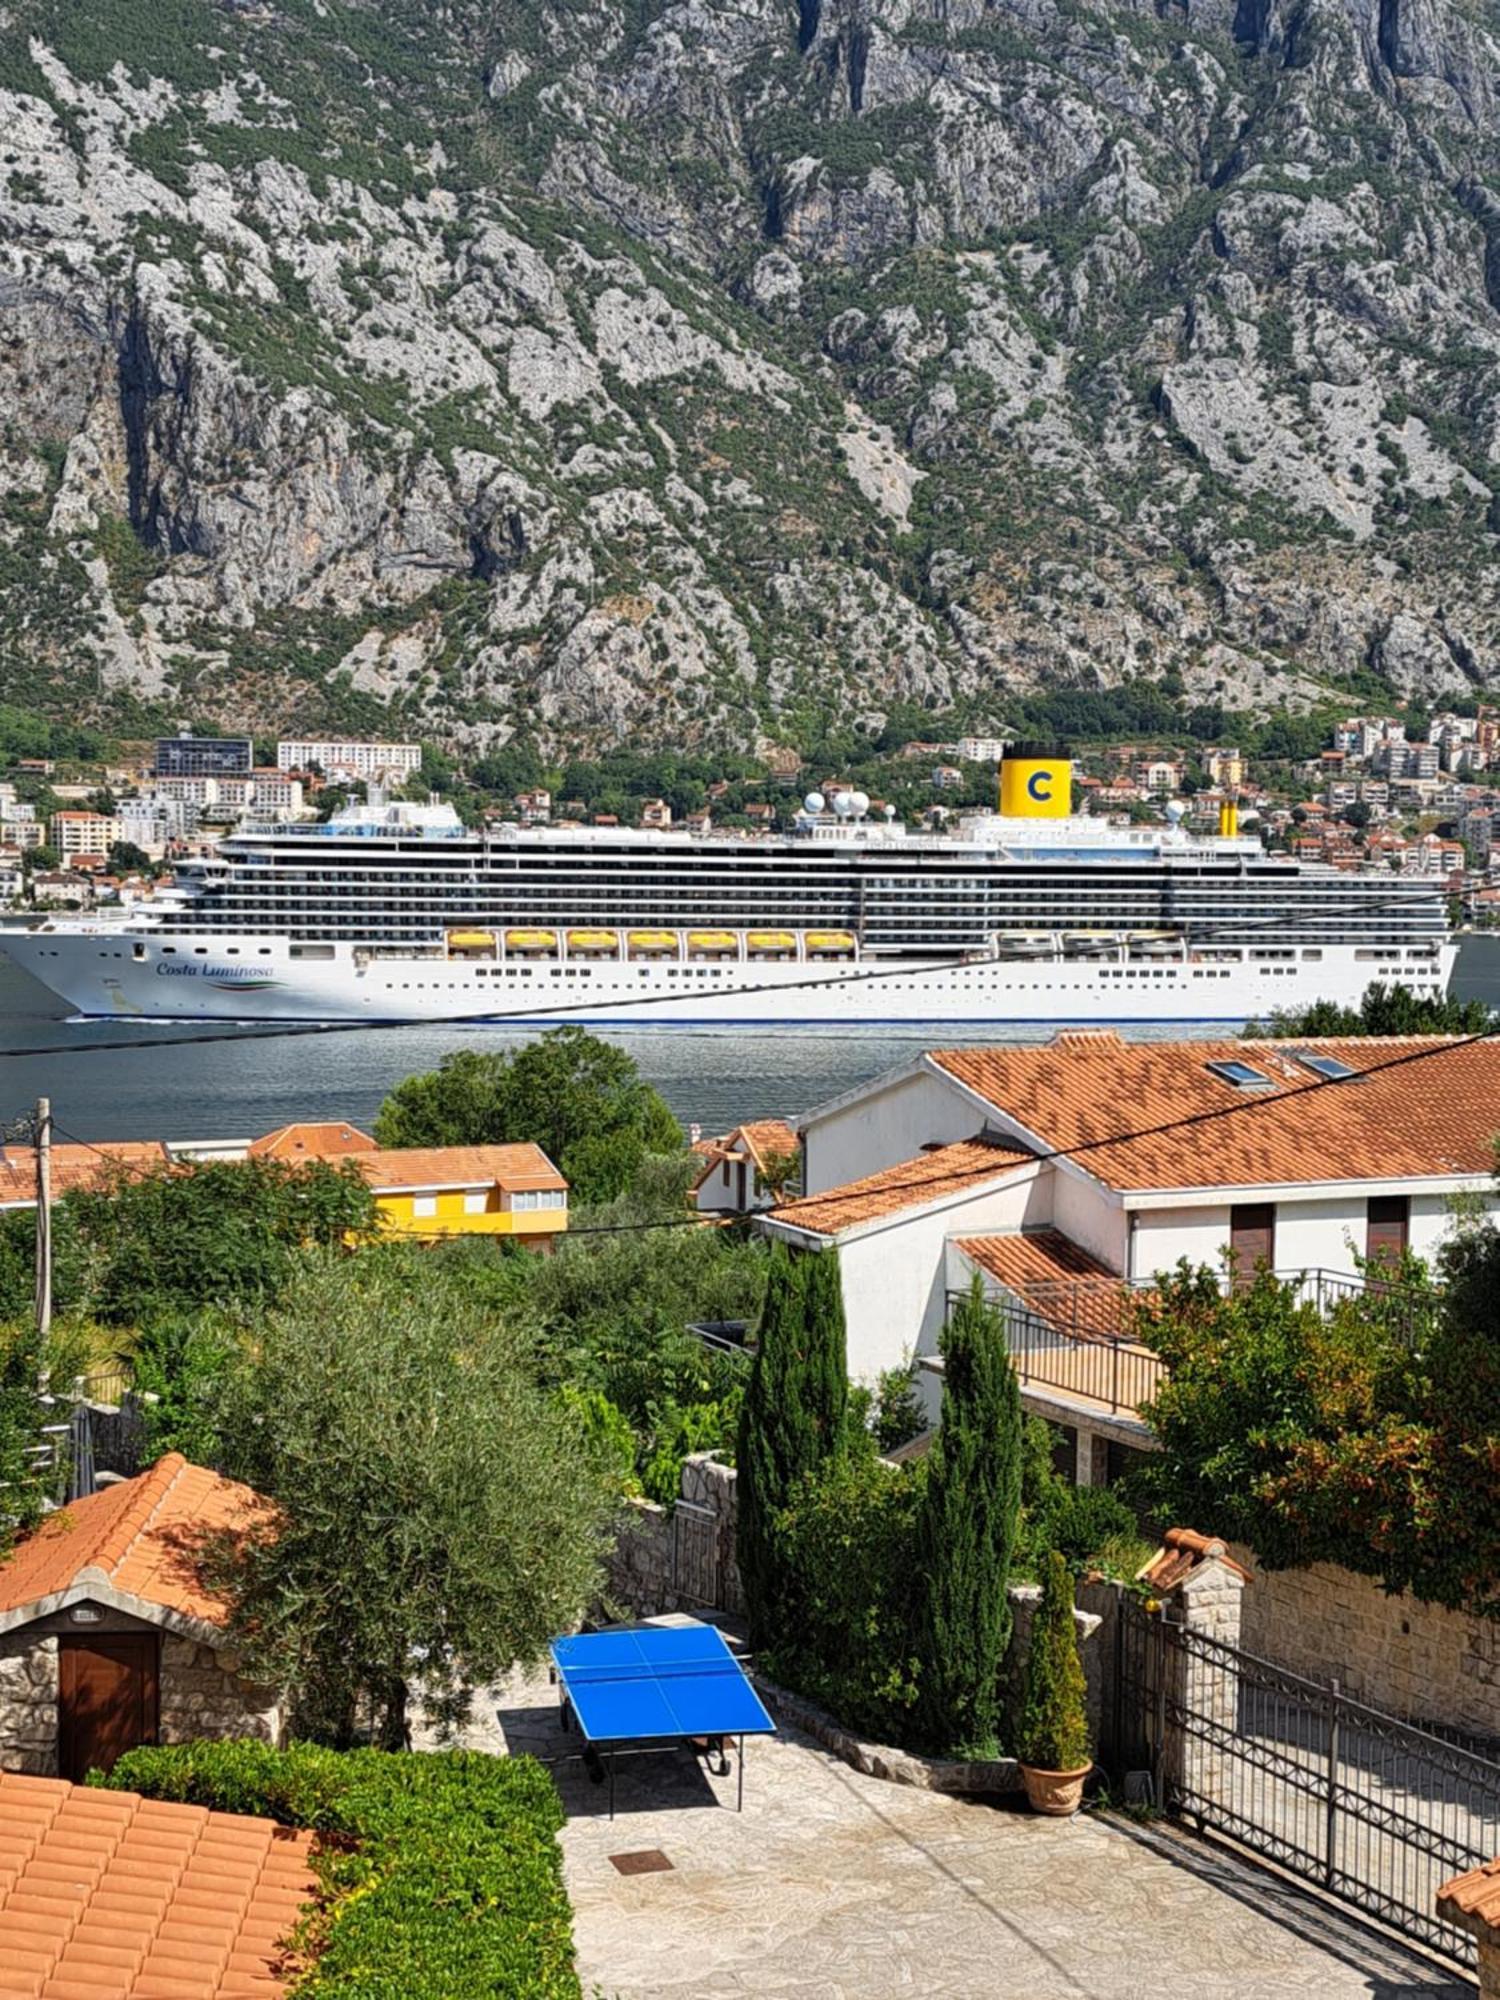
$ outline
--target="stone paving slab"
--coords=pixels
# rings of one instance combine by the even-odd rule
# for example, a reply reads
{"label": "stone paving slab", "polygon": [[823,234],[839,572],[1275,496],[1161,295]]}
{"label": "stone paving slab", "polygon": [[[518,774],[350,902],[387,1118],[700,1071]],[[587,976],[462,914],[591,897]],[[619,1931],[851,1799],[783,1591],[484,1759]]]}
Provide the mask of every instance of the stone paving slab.
{"label": "stone paving slab", "polygon": [[[734,1812],[735,1779],[711,1776],[685,1751],[620,1763],[615,1821],[576,1760],[555,1765],[569,1819],[562,1842],[584,1993],[614,2000],[727,2000],[730,1995],[792,2000],[874,2000],[907,1995],[939,2000],[1282,2000],[1371,1996],[1373,2000],[1460,2000],[1474,1989],[1276,1878],[1178,1834],[1091,1815],[1067,1822],[1038,1820],[1020,1809],[889,1785],[856,1773],[793,1730],[748,1744],[744,1814]],[[578,1740],[559,1731],[556,1694],[544,1673],[496,1689],[462,1739],[467,1747],[568,1759]],[[674,1864],[669,1871],[622,1876],[609,1857],[656,1848]]]}

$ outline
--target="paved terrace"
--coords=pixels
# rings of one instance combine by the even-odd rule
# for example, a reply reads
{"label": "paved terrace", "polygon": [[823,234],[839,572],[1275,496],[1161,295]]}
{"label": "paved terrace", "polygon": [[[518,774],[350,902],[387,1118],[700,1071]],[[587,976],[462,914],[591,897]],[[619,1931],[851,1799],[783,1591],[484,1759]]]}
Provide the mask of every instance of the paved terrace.
{"label": "paved terrace", "polygon": [[[1291,1996],[1379,1996],[1379,2000],[1459,2000],[1474,1988],[1281,1881],[1170,1832],[1089,1815],[1070,1822],[1036,1820],[1020,1809],[948,1798],[863,1778],[792,1730],[748,1745],[744,1814],[734,1813],[734,1777],[710,1778],[684,1753],[620,1764],[615,1822],[605,1818],[605,1795],[572,1763],[557,1771],[569,1817],[562,1839],[584,1991],[622,2000],[698,2000],[698,1996],[757,1996],[759,2000],[865,2000],[901,1994],[936,2000],[1291,2000]],[[578,1747],[558,1730],[556,1693],[543,1674],[496,1689],[462,1739],[468,1748],[556,1757]],[[672,1867],[622,1875],[611,1857],[657,1851]]]}

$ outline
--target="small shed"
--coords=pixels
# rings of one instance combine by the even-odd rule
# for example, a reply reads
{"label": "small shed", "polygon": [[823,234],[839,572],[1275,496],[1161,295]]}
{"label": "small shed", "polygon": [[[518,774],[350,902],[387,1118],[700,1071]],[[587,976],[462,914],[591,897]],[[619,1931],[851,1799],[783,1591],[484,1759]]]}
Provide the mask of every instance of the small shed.
{"label": "small shed", "polygon": [[265,1519],[268,1503],[252,1490],[171,1453],[135,1478],[106,1487],[52,1515],[0,1565],[0,1770],[81,1781],[90,1768],[110,1769],[120,1755],[141,1744],[246,1736],[279,1745],[286,1731],[282,1696],[246,1681],[225,1642],[225,1605],[203,1586],[194,1549],[204,1530],[244,1530]]}

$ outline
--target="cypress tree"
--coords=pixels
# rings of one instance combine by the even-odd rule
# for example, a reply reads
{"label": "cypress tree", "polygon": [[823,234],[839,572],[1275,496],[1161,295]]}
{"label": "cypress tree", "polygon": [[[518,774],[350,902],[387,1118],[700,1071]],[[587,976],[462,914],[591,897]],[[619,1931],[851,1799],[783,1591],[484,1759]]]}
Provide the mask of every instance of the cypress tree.
{"label": "cypress tree", "polygon": [[794,1622],[795,1582],[786,1572],[778,1547],[775,1522],[801,1480],[841,1448],[847,1389],[843,1309],[837,1259],[833,1253],[794,1257],[780,1243],[773,1247],[756,1353],[742,1410],[737,1451],[737,1553],[754,1643],[762,1648],[786,1638]]}
{"label": "cypress tree", "polygon": [[1041,1602],[1032,1626],[1023,1708],[1017,1735],[1016,1752],[1023,1762],[1041,1770],[1075,1771],[1090,1761],[1085,1679],[1074,1626],[1074,1584],[1063,1555],[1055,1550],[1048,1553]]}
{"label": "cypress tree", "polygon": [[1018,1388],[999,1314],[985,1299],[977,1276],[970,1293],[957,1305],[941,1344],[944,1370],[940,1429],[928,1460],[926,1488],[917,1527],[913,1650],[920,1663],[916,1728],[924,1744],[936,1751],[965,1748],[984,1753],[996,1742],[999,1714],[999,1673],[1012,1626],[1006,1589],[1020,1508],[1022,1423]]}

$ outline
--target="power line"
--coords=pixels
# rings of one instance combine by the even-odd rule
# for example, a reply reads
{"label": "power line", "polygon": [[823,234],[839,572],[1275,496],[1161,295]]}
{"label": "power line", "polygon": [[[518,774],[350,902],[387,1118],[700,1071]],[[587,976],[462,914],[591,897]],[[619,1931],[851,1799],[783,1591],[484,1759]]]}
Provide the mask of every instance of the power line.
{"label": "power line", "polygon": [[[259,1028],[238,1024],[214,1032],[95,1043],[68,1042],[23,1049],[0,1049],[0,1059],[16,1060],[61,1055],[87,1054],[287,1039],[360,1032],[368,1033],[425,1027],[498,1026],[521,1021],[550,1021],[566,1015],[598,1014],[612,1002],[592,999],[443,1016],[402,1016],[363,1020],[280,1024]],[[761,983],[724,989],[727,1000],[902,978],[911,980],[993,965],[1025,963],[999,951],[946,964],[859,967],[846,973],[822,972],[803,980]],[[1221,935],[1240,937],[1266,929],[1286,929],[1285,915],[1204,927],[1192,942],[1199,945]],[[1409,893],[1393,900],[1335,905],[1316,913],[1321,920],[1348,913],[1367,915],[1408,908],[1414,897]],[[619,1002],[633,1010],[647,1007],[670,1006],[707,996],[694,991],[637,994]]]}

